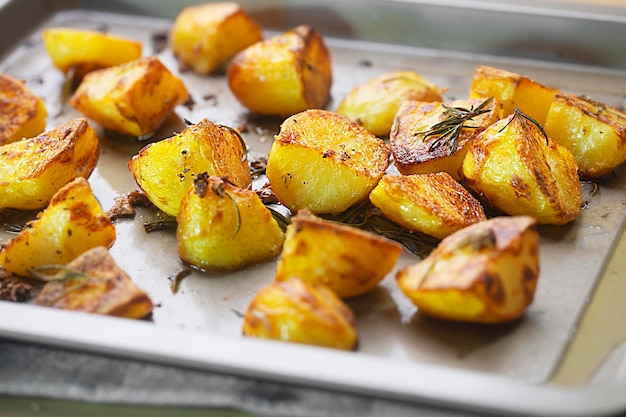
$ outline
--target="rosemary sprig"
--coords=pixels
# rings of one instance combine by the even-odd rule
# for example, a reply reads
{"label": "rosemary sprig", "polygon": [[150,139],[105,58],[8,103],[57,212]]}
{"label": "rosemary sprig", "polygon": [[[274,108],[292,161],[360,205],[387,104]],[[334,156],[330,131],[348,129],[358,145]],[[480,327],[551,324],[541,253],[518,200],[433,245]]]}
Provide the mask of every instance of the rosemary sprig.
{"label": "rosemary sprig", "polygon": [[152,222],[146,222],[143,224],[145,232],[150,233],[159,230],[177,228],[177,221],[173,218],[168,219],[159,220]]}
{"label": "rosemary sprig", "polygon": [[275,219],[278,224],[279,228],[284,232],[286,232],[287,227],[291,222],[289,218],[278,211],[272,207],[268,205],[266,205],[266,209],[267,207],[271,213],[273,218]]}
{"label": "rosemary sprig", "polygon": [[172,276],[168,277],[168,281],[169,279],[171,283],[170,288],[173,294],[175,294],[179,291],[180,285],[183,279],[190,275],[192,271],[190,268],[184,268],[179,270]]}
{"label": "rosemary sprig", "polygon": [[90,277],[82,271],[62,265],[46,265],[44,266],[36,267],[29,270],[30,275],[38,279],[46,282],[63,281],[76,281],[76,282],[65,287],[62,292],[52,299],[46,301],[46,306],[51,306],[55,304],[60,300],[70,294],[82,288],[89,283]]}
{"label": "rosemary sprig", "polygon": [[515,108],[512,116],[506,124],[500,129],[498,133],[499,133],[506,129],[510,124],[516,117],[523,123],[530,122],[536,126],[540,131],[544,137],[546,141],[546,145],[550,144],[549,143],[548,135],[543,128],[540,123],[533,118],[527,115],[517,108]]}

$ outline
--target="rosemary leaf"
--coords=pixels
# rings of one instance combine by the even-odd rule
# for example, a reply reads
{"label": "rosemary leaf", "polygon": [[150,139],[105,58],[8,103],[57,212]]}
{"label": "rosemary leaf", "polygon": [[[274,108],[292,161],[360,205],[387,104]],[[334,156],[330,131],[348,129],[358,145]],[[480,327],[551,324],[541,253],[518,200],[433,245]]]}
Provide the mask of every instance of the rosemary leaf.
{"label": "rosemary leaf", "polygon": [[46,266],[34,267],[29,270],[30,275],[40,280],[48,282],[66,280],[88,280],[89,276],[82,271],[62,265],[44,265]]}

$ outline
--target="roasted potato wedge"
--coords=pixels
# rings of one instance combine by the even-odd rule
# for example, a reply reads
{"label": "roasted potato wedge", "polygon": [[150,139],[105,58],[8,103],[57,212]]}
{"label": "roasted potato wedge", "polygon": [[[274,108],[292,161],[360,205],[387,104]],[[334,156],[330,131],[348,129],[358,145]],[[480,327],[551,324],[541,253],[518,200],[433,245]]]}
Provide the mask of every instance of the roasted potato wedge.
{"label": "roasted potato wedge", "polygon": [[43,132],[46,126],[47,110],[44,102],[40,97],[33,93],[25,83],[10,76],[5,74],[0,74],[0,146],[26,138],[31,138]]}
{"label": "roasted potato wedge", "polygon": [[356,328],[354,315],[350,308],[335,294],[330,290],[322,285],[308,283],[296,277],[283,281],[277,281],[259,290],[252,300],[245,313],[242,331],[245,336],[270,339],[346,350],[356,350],[358,345],[358,332]]}
{"label": "roasted potato wedge", "polygon": [[34,210],[44,208],[56,192],[66,184],[78,177],[88,178],[95,168],[99,158],[100,150],[99,140],[94,130],[84,118],[77,118],[36,137],[0,146],[0,210],[7,208],[26,210]]}
{"label": "roasted potato wedge", "polygon": [[262,29],[259,24],[250,17],[239,4],[232,2],[224,2],[222,3],[209,3],[186,7],[177,16],[172,27],[170,37],[172,50],[182,64],[197,73],[206,75],[224,68],[234,55],[252,44],[262,40]]}
{"label": "roasted potato wedge", "polygon": [[401,175],[385,175],[370,194],[369,198],[373,205],[379,208],[386,217],[407,229],[420,232],[441,239],[471,224],[486,220],[486,216],[482,206],[469,192],[448,174],[443,172],[429,174]]}
{"label": "roasted potato wedge", "polygon": [[142,54],[142,46],[140,42],[109,34],[96,31],[60,27],[45,29],[42,33],[44,46],[55,67],[66,74],[73,70],[75,79],[81,79],[89,72],[95,70],[123,64],[140,58]]}
{"label": "roasted potato wedge", "polygon": [[238,188],[221,179],[203,174],[198,175],[188,193],[183,197],[177,217],[177,244],[179,256],[183,261],[203,270],[231,270],[273,259],[280,253],[284,239],[284,234],[269,210],[261,201],[254,191]]}
{"label": "roasted potato wedge", "polygon": [[345,116],[332,112],[314,109],[297,114],[284,121],[270,151],[267,164],[266,173],[273,190],[281,203],[294,212],[306,208],[315,213],[330,213],[341,212],[355,204],[366,199],[389,165],[390,150],[388,145],[374,135]]}
{"label": "roasted potato wedge", "polygon": [[511,321],[520,317],[533,300],[539,274],[539,237],[535,220],[527,216],[501,216],[469,226],[445,238],[431,254],[419,263],[402,269],[396,275],[398,285],[404,293],[422,312],[438,318],[459,321],[485,323],[497,323]]}
{"label": "roasted potato wedge", "polygon": [[38,268],[36,276],[48,280],[33,303],[37,305],[83,312],[129,318],[140,319],[149,315],[153,309],[153,303],[147,293],[134,284],[131,279],[115,262],[105,247],[99,246],[85,252],[65,266],[51,266]]}
{"label": "roasted potato wedge", "polygon": [[15,238],[2,247],[0,251],[0,266],[10,273],[20,276],[29,276],[31,269],[49,265],[64,265],[70,262],[86,251],[98,246],[111,247],[116,239],[116,230],[110,219],[106,216],[94,195],[88,182],[85,178],[79,177],[66,185],[55,194],[46,209],[40,213],[36,219],[28,223]]}
{"label": "roasted potato wedge", "polygon": [[579,175],[586,178],[602,178],[612,173],[616,167],[626,161],[626,113],[615,108],[586,98],[563,93],[557,93],[548,113],[544,129],[551,138],[571,151],[577,161]]}
{"label": "roasted potato wedge", "polygon": [[389,135],[395,116],[402,102],[406,100],[411,100],[429,102],[439,102],[443,101],[441,94],[444,90],[414,71],[396,71],[373,78],[368,82],[353,88],[337,107],[336,112],[345,115],[377,136],[385,137]]}
{"label": "roasted potato wedge", "polygon": [[198,123],[187,128],[177,135],[147,145],[131,158],[128,164],[129,169],[139,186],[154,205],[171,216],[176,216],[182,199],[189,189],[197,175],[204,172],[217,177],[224,177],[239,188],[248,188],[252,181],[249,165],[246,158],[247,151],[239,133],[231,128],[215,124],[208,119],[203,119]]}
{"label": "roasted potato wedge", "polygon": [[330,97],[330,89],[332,82],[332,72],[330,55],[322,36],[313,28],[303,24],[275,37],[258,42],[239,52],[232,60],[227,69],[227,78],[230,89],[240,103],[254,113],[265,115],[277,115],[286,117],[308,109],[325,107]]}
{"label": "roasted potato wedge", "polygon": [[346,298],[361,295],[375,288],[393,268],[402,251],[402,246],[395,242],[358,228],[319,218],[315,216],[307,210],[303,210],[291,219],[291,223],[287,228],[286,238],[277,267],[275,279],[279,281],[288,280],[291,276],[296,276],[307,282],[325,285],[342,298]]}
{"label": "roasted potato wedge", "polygon": [[499,105],[497,99],[489,98],[487,99],[457,100],[445,103],[425,102],[407,100],[402,103],[396,114],[390,137],[390,142],[396,168],[403,174],[422,174],[438,172],[446,172],[458,180],[458,170],[473,138],[490,125],[500,119]]}
{"label": "roasted potato wedge", "polygon": [[462,165],[461,175],[463,184],[485,199],[490,205],[510,215],[528,215],[537,219],[539,223],[561,225],[575,220],[579,216],[582,200],[576,162],[571,152],[545,135],[540,126],[516,110],[514,114],[493,124],[474,139],[471,144]]}
{"label": "roasted potato wedge", "polygon": [[188,92],[182,80],[168,70],[157,57],[145,57],[128,63],[92,72],[86,75],[70,100],[70,104],[78,110],[107,129],[131,136],[140,137],[150,134],[157,130],[177,105],[185,103],[188,99]]}

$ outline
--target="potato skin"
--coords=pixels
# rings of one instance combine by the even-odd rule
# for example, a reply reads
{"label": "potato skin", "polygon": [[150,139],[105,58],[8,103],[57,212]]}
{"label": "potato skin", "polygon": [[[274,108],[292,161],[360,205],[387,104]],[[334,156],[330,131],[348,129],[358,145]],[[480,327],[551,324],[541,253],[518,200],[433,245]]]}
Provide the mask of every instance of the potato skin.
{"label": "potato skin", "polygon": [[182,80],[169,71],[157,57],[145,57],[125,64],[90,72],[86,75],[70,100],[70,104],[78,110],[107,129],[132,136],[144,136],[157,130],[177,105],[185,103],[188,99],[188,92]]}
{"label": "potato skin", "polygon": [[305,208],[315,213],[331,213],[342,212],[358,202],[364,201],[383,175],[389,164],[390,148],[385,142],[344,116],[333,112],[314,109],[294,115],[283,122],[270,151],[268,159],[266,173],[273,190],[281,203],[294,212]]}
{"label": "potato skin", "polygon": [[18,80],[8,75],[0,74],[0,146],[26,138],[31,138],[43,132],[46,125],[47,112],[44,101],[30,90],[23,81]]}
{"label": "potato skin", "polygon": [[262,40],[262,28],[242,8],[239,4],[232,2],[224,2],[222,3],[209,3],[187,7],[180,12],[173,24],[170,37],[172,50],[182,64],[190,68],[197,73],[204,75],[210,74],[225,67],[232,57],[238,52],[254,43]]}
{"label": "potato skin", "polygon": [[115,227],[107,216],[94,196],[90,186],[85,178],[79,177],[66,185],[55,194],[46,209],[40,213],[36,219],[28,223],[17,236],[5,245],[0,252],[0,266],[10,273],[20,276],[29,276],[29,269],[48,265],[65,265],[86,251],[98,246],[111,247],[115,241],[116,235]]}
{"label": "potato skin", "polygon": [[332,81],[332,72],[330,54],[321,35],[311,26],[303,25],[294,28],[276,37],[258,42],[239,52],[232,60],[227,69],[227,78],[230,89],[240,103],[254,113],[265,115],[275,115],[286,117],[313,108],[324,108],[329,100]]}
{"label": "potato skin", "polygon": [[371,193],[369,197],[372,204],[379,208],[387,218],[410,230],[421,232],[440,239],[474,223],[487,220],[482,205],[472,195],[448,174],[443,172],[429,174],[401,175],[385,175]]}
{"label": "potato skin", "polygon": [[346,304],[330,290],[322,285],[308,283],[296,277],[292,277],[285,281],[276,281],[258,291],[245,312],[242,331],[244,336],[270,339],[345,350],[356,350],[358,343],[358,333],[356,328],[354,314]]}
{"label": "potato skin", "polygon": [[381,237],[375,234],[346,225],[316,217],[306,209],[293,216],[291,223],[288,227],[285,241],[277,267],[275,279],[281,281],[297,276],[307,282],[325,285],[342,298],[354,297],[367,293],[377,286],[393,268],[402,251],[402,246],[395,242]]}
{"label": "potato skin", "polygon": [[252,181],[249,164],[245,156],[246,150],[238,132],[228,127],[215,124],[208,119],[203,119],[198,123],[187,128],[177,135],[147,145],[129,160],[128,167],[136,182],[153,204],[169,215],[176,216],[182,199],[192,185],[195,177],[202,172],[219,177],[227,177],[230,182],[241,188],[248,188]]}
{"label": "potato skin", "polygon": [[503,217],[495,218],[469,226],[445,238],[429,256],[417,264],[402,269],[396,274],[397,283],[406,296],[424,313],[441,319],[482,323],[499,323],[518,319],[533,301],[539,274],[539,237],[535,220],[528,216]]}
{"label": "potato skin", "polygon": [[66,184],[78,177],[88,178],[96,167],[100,153],[99,141],[95,131],[84,118],[77,118],[36,137],[0,146],[0,209],[10,208],[24,210],[32,210],[44,208],[56,192]]}

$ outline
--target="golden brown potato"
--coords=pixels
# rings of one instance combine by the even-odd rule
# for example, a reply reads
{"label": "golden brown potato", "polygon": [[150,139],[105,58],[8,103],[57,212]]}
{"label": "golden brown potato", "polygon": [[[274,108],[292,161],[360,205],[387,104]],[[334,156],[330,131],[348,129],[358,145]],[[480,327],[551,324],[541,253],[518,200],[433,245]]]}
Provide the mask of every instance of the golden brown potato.
{"label": "golden brown potato", "polygon": [[553,97],[557,90],[543,85],[523,75],[487,66],[478,66],[475,71],[470,88],[470,98],[482,98],[495,97],[502,106],[501,118],[511,115],[516,107],[542,125],[545,123],[547,113],[552,101]]}
{"label": "golden brown potato", "polygon": [[264,206],[255,192],[238,188],[221,179],[203,174],[199,174],[188,192],[183,198],[177,218],[177,241],[179,257],[185,262],[204,270],[230,270],[273,259],[280,253],[284,239],[284,235],[268,208]]}
{"label": "golden brown potato", "polygon": [[231,128],[215,124],[208,119],[203,119],[198,123],[187,128],[177,135],[147,145],[131,158],[128,165],[130,171],[138,184],[153,204],[169,215],[176,216],[182,199],[189,189],[197,175],[204,172],[217,177],[226,177],[232,183],[241,188],[248,188],[252,181],[249,165],[246,156],[247,151],[239,133]]}
{"label": "golden brown potato", "polygon": [[318,218],[305,209],[292,218],[287,230],[286,238],[277,267],[275,279],[279,281],[288,280],[291,276],[296,276],[307,282],[325,285],[342,298],[346,298],[361,295],[375,288],[393,268],[402,251],[402,246],[395,242],[363,230],[333,221]]}
{"label": "golden brown potato", "polygon": [[128,135],[140,137],[150,134],[157,130],[177,105],[185,103],[188,99],[188,92],[182,80],[173,74],[155,57],[145,57],[128,63],[88,73],[69,101],[72,106],[107,129]]}
{"label": "golden brown potato", "polygon": [[588,178],[600,178],[608,175],[626,160],[626,113],[615,108],[584,97],[579,97],[563,93],[557,93],[548,113],[545,125],[545,130],[552,139],[572,152],[578,164],[578,171],[581,176]]}
{"label": "golden brown potato", "polygon": [[435,317],[450,320],[484,323],[496,323],[510,321],[520,317],[533,300],[539,273],[539,237],[535,220],[527,216],[498,217],[469,226],[445,238],[431,254],[419,263],[402,269],[396,275],[398,285],[405,294],[422,312]]}
{"label": "golden brown potato", "polygon": [[396,115],[390,136],[390,142],[396,168],[403,174],[423,174],[443,171],[458,179],[458,171],[472,139],[490,125],[499,120],[499,105],[497,99],[490,98],[486,99],[460,100],[444,103],[422,102],[409,100],[402,103]]}
{"label": "golden brown potato", "polygon": [[[35,274],[39,277],[44,277],[47,282],[35,300],[33,304],[44,306],[83,312],[138,319],[144,318],[152,312],[153,304],[149,296],[132,282],[130,278],[115,262],[105,247],[98,246],[83,253],[66,266],[51,266],[39,268]],[[49,273],[57,271],[54,275]]]}
{"label": "golden brown potato", "polygon": [[474,139],[462,164],[462,182],[494,207],[510,215],[528,215],[536,218],[539,223],[561,225],[574,220],[579,214],[582,201],[576,161],[570,151],[547,137],[539,126],[518,111],[509,117],[493,124]]}
{"label": "golden brown potato", "polygon": [[30,90],[23,81],[18,80],[8,75],[0,74],[0,146],[26,138],[31,138],[43,132],[46,125],[47,112],[44,101]]}
{"label": "golden brown potato", "polygon": [[341,212],[359,202],[364,201],[383,175],[389,164],[390,150],[388,145],[371,133],[342,115],[324,110],[308,110],[287,119],[283,122],[269,154],[266,173],[273,190],[281,203],[294,212],[306,208],[315,213],[332,213]]}
{"label": "golden brown potato", "polygon": [[95,70],[123,64],[140,58],[142,54],[142,46],[140,42],[105,33],[89,30],[66,28],[50,28],[43,31],[42,36],[46,50],[56,68],[66,74],[73,68],[75,78],[81,79],[89,72]]}
{"label": "golden brown potato", "polygon": [[410,100],[429,102],[439,102],[443,101],[440,88],[414,71],[396,71],[373,78],[365,84],[355,87],[340,103],[336,110],[337,113],[345,115],[371,132],[378,136],[389,136],[394,117],[403,101]]}
{"label": "golden brown potato", "polygon": [[111,247],[115,241],[116,233],[115,227],[103,211],[99,203],[93,194],[90,186],[85,178],[79,177],[62,188],[54,195],[46,209],[24,227],[19,234],[4,246],[0,252],[0,266],[10,273],[21,276],[28,276],[31,269],[47,265],[65,265],[86,251],[98,246]]}
{"label": "golden brown potato", "polygon": [[273,38],[255,43],[237,54],[228,66],[227,73],[229,87],[240,103],[254,113],[266,115],[278,115],[286,117],[311,108],[323,108],[329,100],[332,81],[332,71],[329,52],[321,35],[310,26],[301,25]]}
{"label": "golden brown potato", "polygon": [[358,343],[358,333],[356,328],[354,314],[347,305],[330,290],[326,287],[305,282],[295,276],[285,281],[277,281],[259,290],[251,302],[245,313],[242,332],[245,336],[270,339],[347,350],[356,350]]}
{"label": "golden brown potato", "polygon": [[424,233],[441,239],[471,224],[486,220],[486,216],[482,206],[475,198],[447,173],[441,172],[432,174],[398,175],[385,175],[370,194],[369,198],[373,205],[379,208],[386,217],[398,224],[408,229]]}
{"label": "golden brown potato", "polygon": [[171,30],[171,46],[172,50],[182,64],[203,75],[209,74],[224,67],[236,53],[256,42],[262,41],[262,30],[259,24],[248,15],[239,4],[232,2],[225,2],[221,3],[209,3],[187,7],[182,10],[176,18]]}
{"label": "golden brown potato", "polygon": [[77,118],[36,137],[0,146],[0,210],[7,208],[26,210],[32,210],[44,208],[56,192],[66,184],[78,177],[88,178],[95,168],[99,158],[100,150],[99,142],[95,132],[86,119]]}

